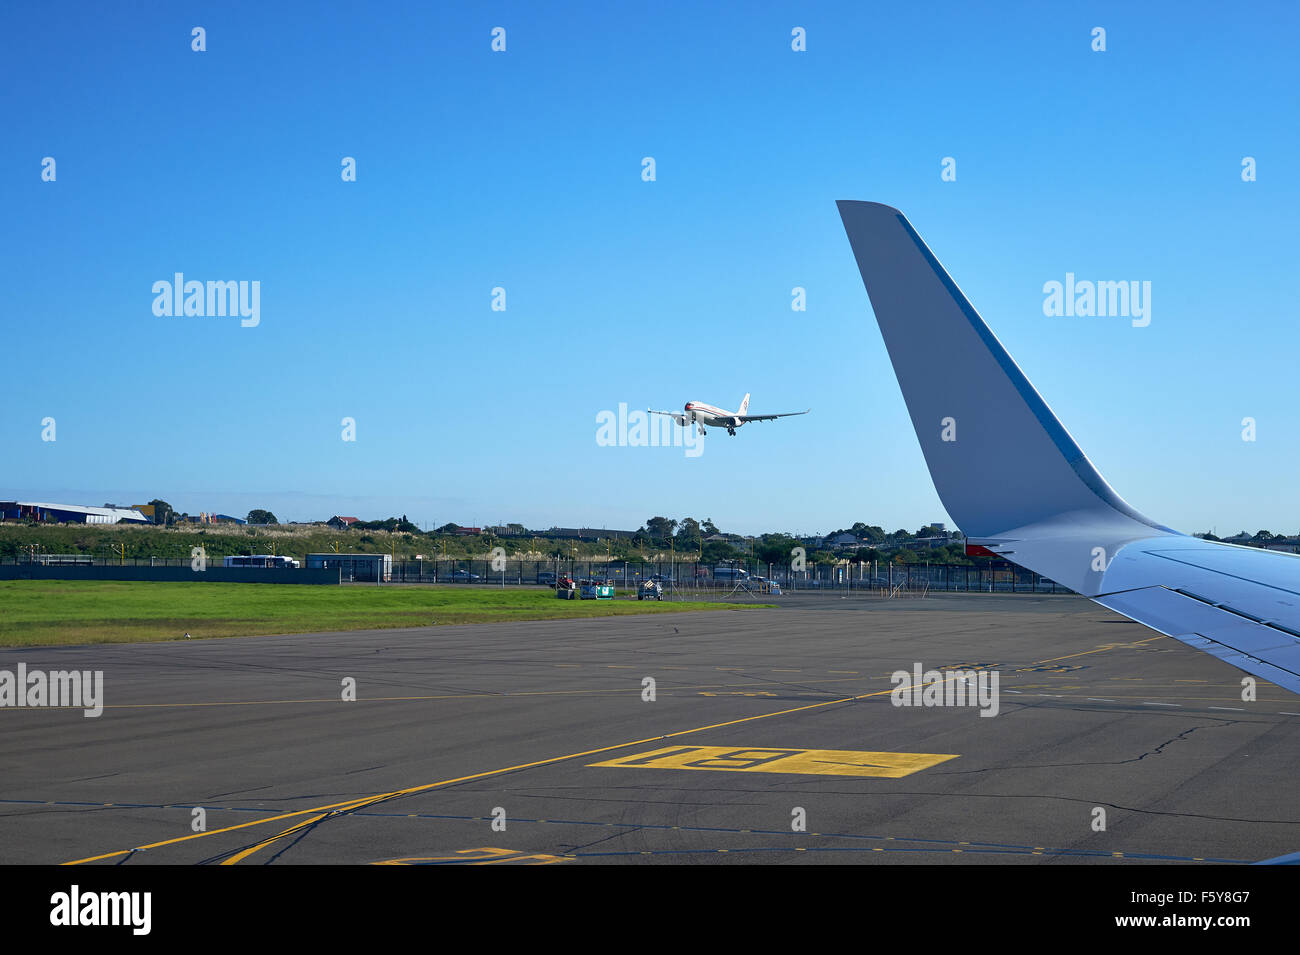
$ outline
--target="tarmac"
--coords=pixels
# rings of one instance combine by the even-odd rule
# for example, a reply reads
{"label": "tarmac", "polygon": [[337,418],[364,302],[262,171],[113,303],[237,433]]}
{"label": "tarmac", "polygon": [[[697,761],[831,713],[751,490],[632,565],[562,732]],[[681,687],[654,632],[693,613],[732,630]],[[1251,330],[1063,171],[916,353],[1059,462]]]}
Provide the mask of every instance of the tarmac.
{"label": "tarmac", "polygon": [[[771,609],[0,651],[0,669],[103,671],[103,715],[88,719],[79,708],[0,707],[0,863],[166,864],[918,864],[1186,864],[1255,862],[1300,850],[1300,813],[1292,791],[1300,769],[1300,699],[1264,682],[1244,701],[1241,672],[1078,597],[968,594],[897,597],[795,593]],[[895,705],[895,686],[912,687],[917,667],[941,705]]]}

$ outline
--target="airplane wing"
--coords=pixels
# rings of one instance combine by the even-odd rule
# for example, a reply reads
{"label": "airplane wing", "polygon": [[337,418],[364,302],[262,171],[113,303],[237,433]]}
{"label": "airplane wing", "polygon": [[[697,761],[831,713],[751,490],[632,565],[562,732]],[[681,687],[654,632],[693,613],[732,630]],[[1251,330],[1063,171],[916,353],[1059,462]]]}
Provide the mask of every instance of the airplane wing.
{"label": "airplane wing", "polygon": [[[934,484],[947,511],[973,544],[1057,581],[1115,611],[1295,693],[1300,693],[1300,556],[1219,543],[1183,535],[1146,517],[1124,502],[1090,462],[901,212],[878,202],[839,201],[838,208]],[[934,368],[959,368],[960,374],[934,375]]]}
{"label": "airplane wing", "polygon": [[659,414],[668,416],[674,419],[677,424],[684,427],[687,423],[687,419],[685,414],[678,412],[647,409],[647,413]]}
{"label": "airplane wing", "polygon": [[764,421],[771,420],[783,417],[801,415],[809,413],[811,409],[806,409],[805,411],[788,413],[761,415],[739,415],[735,417],[742,423],[757,421]]}

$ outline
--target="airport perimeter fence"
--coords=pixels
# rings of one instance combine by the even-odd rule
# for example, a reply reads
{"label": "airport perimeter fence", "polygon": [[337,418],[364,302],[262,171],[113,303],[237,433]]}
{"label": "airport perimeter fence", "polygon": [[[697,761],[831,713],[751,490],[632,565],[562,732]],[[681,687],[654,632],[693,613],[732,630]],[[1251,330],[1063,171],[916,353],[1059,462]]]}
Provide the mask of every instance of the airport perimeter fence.
{"label": "airport perimeter fence", "polygon": [[[508,559],[494,569],[492,560],[443,558],[393,561],[381,580],[376,579],[382,555],[369,555],[377,558],[370,567],[360,565],[342,574],[344,583],[449,583],[488,586],[553,586],[558,578],[613,580],[614,586],[632,590],[647,580],[656,580],[673,592],[711,594],[739,590],[762,593],[768,580],[787,592],[816,591],[911,594],[931,592],[957,592],[1071,594],[1069,588],[1005,561],[986,565],[859,563],[847,565],[814,565],[804,570],[750,561],[721,565],[677,561],[613,562],[562,559],[536,560]],[[125,558],[58,555],[0,558],[0,566],[35,563],[51,567],[72,566],[191,568],[190,558]],[[221,568],[221,557],[209,558],[209,567]],[[275,574],[293,575],[292,569]]]}
{"label": "airport perimeter fence", "polygon": [[919,593],[928,591],[1069,594],[1073,591],[1049,579],[1009,563],[982,566],[946,564],[866,564],[845,566],[817,565],[804,571],[750,562],[724,568],[709,564],[673,562],[645,562],[633,563],[562,560],[541,561],[507,560],[503,569],[493,569],[489,560],[396,561],[392,566],[392,582],[448,582],[498,586],[552,585],[557,577],[610,580],[618,587],[634,588],[650,578],[680,590],[761,589],[767,580],[787,591],[885,591]]}

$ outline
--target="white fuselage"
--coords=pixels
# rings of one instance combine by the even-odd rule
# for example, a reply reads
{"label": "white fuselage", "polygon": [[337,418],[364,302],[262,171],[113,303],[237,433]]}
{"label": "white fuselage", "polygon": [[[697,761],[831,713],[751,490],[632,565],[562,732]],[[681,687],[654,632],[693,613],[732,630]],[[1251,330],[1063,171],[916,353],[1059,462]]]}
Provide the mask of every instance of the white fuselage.
{"label": "white fuselage", "polygon": [[684,410],[688,420],[704,425],[729,429],[733,430],[740,427],[744,424],[736,413],[702,402],[692,401],[686,403]]}

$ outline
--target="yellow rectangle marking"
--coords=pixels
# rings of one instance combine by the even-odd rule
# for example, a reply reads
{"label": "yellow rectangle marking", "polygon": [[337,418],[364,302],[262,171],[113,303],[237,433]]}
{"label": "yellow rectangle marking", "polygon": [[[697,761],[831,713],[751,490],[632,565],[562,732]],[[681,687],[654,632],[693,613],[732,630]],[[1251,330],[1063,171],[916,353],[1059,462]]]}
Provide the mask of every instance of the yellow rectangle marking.
{"label": "yellow rectangle marking", "polygon": [[775,748],[750,748],[703,746],[682,746],[665,748],[587,765],[600,767],[710,770],[900,778],[958,757],[954,754],[933,754]]}

